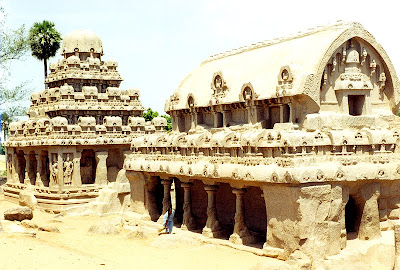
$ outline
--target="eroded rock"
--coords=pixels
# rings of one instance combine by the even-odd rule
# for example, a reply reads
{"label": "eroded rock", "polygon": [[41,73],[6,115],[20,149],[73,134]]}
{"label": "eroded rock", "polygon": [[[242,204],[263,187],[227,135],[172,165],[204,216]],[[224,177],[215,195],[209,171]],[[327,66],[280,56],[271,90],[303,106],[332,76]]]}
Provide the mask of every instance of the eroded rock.
{"label": "eroded rock", "polygon": [[19,204],[22,206],[26,206],[32,209],[32,210],[36,208],[38,204],[37,200],[33,193],[33,190],[30,188],[26,188],[28,189],[22,190],[19,194]]}
{"label": "eroded rock", "polygon": [[38,228],[38,225],[32,221],[30,220],[23,220],[22,222],[21,220],[21,225],[26,228],[30,228],[34,229]]}
{"label": "eroded rock", "polygon": [[4,219],[6,220],[15,221],[30,220],[33,218],[33,214],[32,209],[31,209],[28,207],[16,207],[6,210],[4,213]]}
{"label": "eroded rock", "polygon": [[60,232],[58,228],[55,226],[50,225],[46,225],[44,226],[40,226],[39,229],[40,231],[51,232],[59,233]]}

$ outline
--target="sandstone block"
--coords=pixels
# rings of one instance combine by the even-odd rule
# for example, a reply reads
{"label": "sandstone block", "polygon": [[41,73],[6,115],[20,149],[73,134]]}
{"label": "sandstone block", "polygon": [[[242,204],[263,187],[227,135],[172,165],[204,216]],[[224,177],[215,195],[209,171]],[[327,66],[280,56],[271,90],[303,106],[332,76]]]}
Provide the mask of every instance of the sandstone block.
{"label": "sandstone block", "polygon": [[31,228],[35,229],[38,228],[38,225],[33,222],[34,221],[28,220],[23,220],[21,223],[22,226],[26,228]]}
{"label": "sandstone block", "polygon": [[4,219],[12,221],[16,220],[17,221],[21,221],[26,219],[30,220],[33,218],[33,214],[32,210],[28,207],[15,207],[17,208],[12,208],[5,211],[4,214]]}
{"label": "sandstone block", "polygon": [[58,228],[55,226],[50,225],[47,225],[39,227],[40,232],[41,231],[50,232],[54,232],[58,233],[60,232]]}
{"label": "sandstone block", "polygon": [[34,209],[36,208],[38,203],[37,200],[32,191],[28,190],[24,190],[20,192],[19,197],[19,204],[22,206],[26,206],[32,209]]}

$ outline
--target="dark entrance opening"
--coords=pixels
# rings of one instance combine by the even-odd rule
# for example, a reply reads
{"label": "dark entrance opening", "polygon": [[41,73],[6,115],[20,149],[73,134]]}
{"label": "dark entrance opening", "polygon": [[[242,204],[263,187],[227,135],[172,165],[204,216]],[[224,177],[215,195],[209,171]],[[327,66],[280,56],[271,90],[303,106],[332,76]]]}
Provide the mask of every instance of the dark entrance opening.
{"label": "dark entrance opening", "polygon": [[217,112],[216,115],[217,115],[216,122],[217,120],[216,127],[218,128],[223,127],[223,114],[221,112]]}
{"label": "dark entrance opening", "polygon": [[355,199],[351,196],[349,196],[349,199],[345,207],[345,224],[347,233],[358,233],[359,226],[360,220],[360,215],[359,208],[357,204]]}
{"label": "dark entrance opening", "polygon": [[365,101],[365,96],[363,95],[349,95],[348,98],[349,115],[356,116],[362,115]]}
{"label": "dark entrance opening", "polygon": [[80,167],[81,173],[82,184],[94,184],[95,182],[96,168],[96,163],[95,154],[94,150],[90,149],[84,149],[82,152],[80,163]]}

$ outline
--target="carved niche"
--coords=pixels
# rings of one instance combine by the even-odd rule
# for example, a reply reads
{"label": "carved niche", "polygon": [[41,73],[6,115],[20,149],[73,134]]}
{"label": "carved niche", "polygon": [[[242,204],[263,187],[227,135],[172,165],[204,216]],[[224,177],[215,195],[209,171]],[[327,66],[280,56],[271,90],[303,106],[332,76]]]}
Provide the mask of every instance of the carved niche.
{"label": "carved niche", "polygon": [[225,80],[224,81],[223,75],[221,71],[218,71],[213,74],[212,80],[211,87],[214,91],[213,96],[215,98],[222,98],[226,96],[226,92],[228,91],[228,87]]}
{"label": "carved niche", "polygon": [[[379,55],[373,47],[362,40],[357,38],[352,38],[343,43],[333,54],[331,58],[325,67],[321,80],[321,106],[326,104],[329,106],[337,104],[345,113],[348,109],[352,115],[360,115],[361,113],[369,113],[369,107],[372,102],[380,102],[387,98],[388,93],[385,92],[386,78],[383,61]],[[360,112],[355,114],[351,112],[353,104],[364,103],[364,108],[359,108]]]}
{"label": "carved niche", "polygon": [[286,96],[288,91],[289,90],[293,88],[293,76],[289,66],[282,66],[278,75],[278,83],[276,89],[276,96],[279,97]]}

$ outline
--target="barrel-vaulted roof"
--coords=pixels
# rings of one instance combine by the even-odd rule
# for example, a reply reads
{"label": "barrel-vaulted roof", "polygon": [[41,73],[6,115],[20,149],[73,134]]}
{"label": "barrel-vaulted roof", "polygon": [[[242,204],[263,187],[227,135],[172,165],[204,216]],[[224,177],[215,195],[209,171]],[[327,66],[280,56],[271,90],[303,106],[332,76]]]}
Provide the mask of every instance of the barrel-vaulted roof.
{"label": "barrel-vaulted roof", "polygon": [[[276,98],[277,94],[278,77],[286,66],[290,72],[292,86],[285,90],[284,96],[305,95],[312,99],[318,107],[320,103],[320,87],[322,75],[325,67],[335,50],[348,40],[355,37],[360,38],[371,45],[383,59],[394,88],[393,104],[398,105],[400,94],[400,84],[392,64],[383,48],[376,42],[375,38],[358,23],[351,23],[339,22],[332,25],[317,28],[288,37],[258,43],[212,56],[204,61],[185,78],[165,104],[165,112],[190,108],[190,103],[196,107],[205,107],[215,104],[222,104],[235,103],[241,101],[241,96],[246,85],[251,85],[254,97],[257,100]],[[216,93],[214,85],[217,74],[222,78],[222,88],[223,95]]]}

